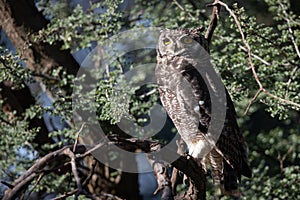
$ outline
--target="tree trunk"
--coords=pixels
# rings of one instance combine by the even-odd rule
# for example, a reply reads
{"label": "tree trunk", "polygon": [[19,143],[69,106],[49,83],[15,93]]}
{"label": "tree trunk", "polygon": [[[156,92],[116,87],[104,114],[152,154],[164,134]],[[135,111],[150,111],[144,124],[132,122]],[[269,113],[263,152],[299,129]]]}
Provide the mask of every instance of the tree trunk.
{"label": "tree trunk", "polygon": [[[37,9],[33,0],[0,0],[0,17],[1,27],[9,38],[19,54],[26,62],[26,67],[38,74],[47,74],[52,69],[62,66],[68,74],[76,75],[77,72],[80,66],[73,57],[69,50],[61,50],[62,42],[58,42],[52,45],[37,41],[37,42],[32,39],[33,35],[38,34],[38,31],[46,27],[48,22],[42,14]],[[13,90],[5,83],[1,83],[0,87],[2,88],[0,95],[7,100],[6,103],[8,111],[16,110],[21,115],[27,107],[36,103],[27,86],[26,88],[21,90]],[[121,181],[117,184],[112,184],[108,186],[125,198],[129,199],[133,197],[138,200],[138,174],[122,173]],[[34,141],[40,145],[53,142],[51,138],[48,137],[48,131],[43,120],[41,119],[35,119],[29,124],[33,127],[41,127],[40,131]],[[89,185],[95,188],[90,188],[93,192],[102,188],[96,182]],[[98,165],[99,168],[104,167]],[[104,171],[100,169],[97,171]]]}

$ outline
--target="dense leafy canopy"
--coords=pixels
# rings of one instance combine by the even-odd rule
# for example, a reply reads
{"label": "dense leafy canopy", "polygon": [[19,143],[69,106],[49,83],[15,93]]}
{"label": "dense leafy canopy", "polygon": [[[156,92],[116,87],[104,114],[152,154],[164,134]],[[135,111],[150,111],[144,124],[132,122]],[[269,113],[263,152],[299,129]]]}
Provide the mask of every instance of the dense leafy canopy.
{"label": "dense leafy canopy", "polygon": [[[239,123],[249,147],[249,157],[254,177],[250,179],[242,179],[241,190],[245,199],[300,199],[300,115],[299,111],[300,97],[299,93],[300,81],[300,22],[299,13],[288,0],[266,0],[258,3],[263,10],[258,10],[250,7],[258,1],[250,1],[244,8],[239,5],[228,2],[242,29],[240,30],[232,15],[222,8],[217,28],[212,38],[211,51],[212,62],[221,76],[233,99],[236,107]],[[1,47],[0,60],[0,75],[1,91],[8,85],[13,90],[24,90],[25,85],[35,82],[42,82],[54,98],[53,107],[43,107],[34,103],[21,113],[6,107],[5,100],[5,93],[1,93],[0,100],[0,135],[0,177],[7,182],[11,182],[32,165],[36,159],[41,158],[43,155],[67,144],[73,144],[76,138],[76,132],[72,123],[72,96],[73,82],[83,77],[76,78],[65,71],[63,66],[54,68],[42,76],[31,69],[24,68],[26,61],[22,57],[22,51],[14,54]],[[105,40],[121,31],[139,27],[155,27],[168,28],[208,26],[211,10],[206,7],[206,1],[168,1],[153,0],[149,1],[136,0],[135,3],[105,0],[98,3],[93,3],[86,8],[63,1],[56,2],[41,0],[35,4],[51,22],[37,33],[30,35],[36,43],[63,43],[62,49],[69,49],[73,52],[82,49],[90,50],[97,45],[101,45]],[[149,110],[158,99],[155,84],[140,88],[131,86],[121,73],[135,67],[135,63],[127,59],[132,55],[126,55],[109,66],[112,70],[99,81],[96,93],[98,120],[105,124],[105,132],[115,134],[115,124],[127,113],[131,113],[138,124],[147,123]],[[51,132],[49,136],[55,138],[56,143],[39,145],[34,139],[40,128],[30,126],[30,122],[35,118],[42,118],[45,112],[58,116],[69,123],[67,128]],[[62,194],[71,187],[75,187],[73,177],[66,173],[62,176],[50,173],[34,186],[35,191],[41,190],[49,193],[55,191]],[[155,51],[132,52],[140,58],[139,63],[155,62]],[[246,37],[245,41],[251,46],[251,61],[249,61],[248,49],[241,35],[241,30]],[[253,68],[257,75],[255,79]],[[21,152],[28,152],[24,156]],[[211,188],[207,195],[211,195]]]}

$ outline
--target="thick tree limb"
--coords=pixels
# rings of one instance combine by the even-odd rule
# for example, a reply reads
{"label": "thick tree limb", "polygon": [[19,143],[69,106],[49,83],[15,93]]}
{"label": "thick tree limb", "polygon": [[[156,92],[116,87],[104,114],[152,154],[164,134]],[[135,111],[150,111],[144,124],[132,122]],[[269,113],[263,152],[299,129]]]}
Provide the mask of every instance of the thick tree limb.
{"label": "thick tree limb", "polygon": [[171,187],[171,182],[168,175],[168,168],[163,162],[149,159],[150,163],[152,166],[157,180],[158,186],[154,194],[156,194],[161,191],[162,191],[161,199],[164,200],[174,200]]}
{"label": "thick tree limb", "polygon": [[[75,178],[77,186],[73,191],[65,193],[68,195],[77,194],[82,191],[82,186],[88,183],[88,178],[81,182],[77,170],[76,162],[84,157],[78,155],[84,155],[88,156],[87,152],[93,148],[82,145],[77,145],[74,152],[71,152],[75,145],[70,145],[58,150],[50,153],[40,159],[30,168],[16,180],[15,180],[13,184],[5,183],[5,185],[11,185],[6,191],[3,199],[8,200],[14,199],[20,196],[24,190],[26,190],[33,180],[38,177],[42,173],[51,173],[52,169],[44,171],[44,168],[52,163],[57,161],[61,162],[62,158],[68,157],[71,161],[72,172]],[[201,167],[197,165],[195,161],[184,156],[178,156],[178,159],[171,163],[171,165],[190,177],[193,191],[193,195],[197,195],[197,199],[205,199],[205,175]],[[123,148],[128,151],[134,151],[141,149],[145,152],[151,152],[155,151],[159,153],[161,145],[160,143],[148,140],[143,140],[131,138],[128,139],[124,138],[119,138],[115,136],[110,136],[110,145],[116,145]],[[157,174],[161,178],[163,189],[166,199],[172,199],[171,184],[168,178],[165,167],[158,162],[153,165]],[[162,159],[169,160],[163,156],[175,153],[171,150],[170,151],[162,155]],[[191,196],[192,192],[187,194]],[[102,143],[102,145],[108,145],[103,143]]]}
{"label": "thick tree limb", "polygon": [[38,43],[32,40],[31,35],[37,32],[46,26],[48,22],[45,18],[37,9],[33,0],[27,1],[29,0],[11,0],[7,1],[3,0],[0,0],[0,26],[5,32],[22,57],[26,59],[26,64],[28,68],[33,70],[37,73],[43,73],[54,67],[63,66],[67,71],[70,74],[76,75],[79,68],[79,64],[76,61],[71,55],[70,51],[65,50],[61,50],[62,44],[58,43],[51,45],[44,43]]}
{"label": "thick tree limb", "polygon": [[[6,190],[3,199],[8,200],[15,199],[19,196],[22,191],[27,189],[28,185],[41,173],[42,173],[44,168],[50,163],[59,160],[63,157],[69,155],[69,150],[73,147],[69,146],[66,146],[66,147],[50,153],[45,156],[37,161],[36,163],[23,174],[11,185],[15,186]],[[84,153],[87,149],[82,145],[78,146],[77,145],[76,151],[73,153]]]}

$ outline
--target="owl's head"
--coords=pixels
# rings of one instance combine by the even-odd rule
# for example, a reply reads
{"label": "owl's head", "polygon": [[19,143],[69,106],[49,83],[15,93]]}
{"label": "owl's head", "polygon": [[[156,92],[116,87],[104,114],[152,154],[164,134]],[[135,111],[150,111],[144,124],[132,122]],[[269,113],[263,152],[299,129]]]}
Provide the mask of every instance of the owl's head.
{"label": "owl's head", "polygon": [[194,57],[199,52],[204,50],[209,51],[208,46],[207,40],[205,38],[201,33],[201,29],[177,29],[173,30],[165,29],[166,30],[162,30],[159,39],[157,50],[158,56],[162,57],[166,56],[167,58],[180,57],[182,56],[187,57]]}

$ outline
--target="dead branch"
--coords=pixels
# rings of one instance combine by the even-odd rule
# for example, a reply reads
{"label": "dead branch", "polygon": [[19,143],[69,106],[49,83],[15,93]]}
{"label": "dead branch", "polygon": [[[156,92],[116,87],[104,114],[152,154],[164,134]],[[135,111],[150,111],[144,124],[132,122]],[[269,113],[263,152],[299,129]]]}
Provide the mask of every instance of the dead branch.
{"label": "dead branch", "polygon": [[216,0],[211,4],[207,6],[213,6],[212,13],[209,26],[206,31],[205,36],[205,37],[209,44],[211,43],[211,38],[212,40],[213,33],[217,25],[218,19],[219,21],[219,17],[220,9],[219,0]]}
{"label": "dead branch", "polygon": [[[15,199],[20,196],[37,177],[45,177],[40,174],[47,174],[53,172],[57,167],[51,169],[43,170],[48,166],[57,161],[61,162],[62,158],[69,158],[70,161],[66,160],[67,163],[71,165],[72,172],[76,182],[77,186],[73,191],[67,192],[62,196],[55,198],[58,199],[62,199],[75,194],[77,197],[80,193],[84,193],[83,187],[87,184],[93,173],[93,169],[96,165],[95,161],[87,178],[82,181],[79,176],[76,163],[84,158],[82,155],[88,156],[87,152],[91,153],[91,149],[95,147],[80,145],[76,145],[75,151],[73,152],[74,145],[69,145],[48,154],[40,159],[16,180],[11,184],[5,182],[4,185],[9,186],[5,192],[3,199],[8,200]],[[205,175],[202,167],[197,165],[195,161],[184,156],[176,155],[179,158],[170,164],[191,178],[191,186],[193,189],[193,194],[197,196],[197,199],[205,199]],[[142,140],[134,138],[120,138],[116,136],[107,136],[109,144],[105,144],[105,142],[101,142],[100,145],[95,145],[99,148],[104,145],[116,145],[121,148],[123,148],[128,151],[132,151],[141,150],[145,152],[159,152],[162,147],[161,143],[148,140]],[[162,164],[163,162],[155,160],[157,161],[153,164],[155,173],[161,178],[161,187],[166,198],[167,199],[173,199],[171,187],[171,183],[167,174],[166,167]],[[162,155],[161,160],[169,160],[168,155],[177,154],[172,150],[167,150],[167,152]],[[65,163],[59,166],[65,166]],[[188,195],[192,195],[189,192]]]}
{"label": "dead branch", "polygon": [[[43,171],[44,168],[50,163],[59,160],[63,157],[68,155],[68,150],[70,150],[71,146],[66,146],[66,147],[50,153],[40,159],[30,168],[22,175],[12,184],[13,186],[12,188],[8,188],[5,192],[3,199],[8,200],[15,199],[20,195],[22,191],[27,189],[27,188],[35,178],[39,176]],[[78,145],[75,152],[73,153],[82,153],[86,151],[86,148],[82,145]]]}
{"label": "dead branch", "polygon": [[191,13],[186,11],[184,7],[176,0],[173,0],[174,4],[181,10],[187,13],[190,18],[195,19],[195,18]]}
{"label": "dead branch", "polygon": [[205,173],[202,167],[197,164],[192,158],[188,158],[184,156],[180,156],[177,160],[172,163],[172,166],[176,168],[182,172],[190,178],[190,183],[189,190],[185,193],[184,198],[184,199],[195,200],[195,199],[204,200],[206,199],[206,178]]}
{"label": "dead branch", "polygon": [[246,115],[250,109],[251,106],[258,97],[261,92],[263,91],[261,90],[263,89],[259,88],[253,98],[250,100],[244,113],[244,115]]}
{"label": "dead branch", "polygon": [[168,168],[163,162],[158,161],[149,159],[150,163],[152,166],[157,180],[158,186],[154,194],[156,194],[161,191],[162,191],[162,194],[161,199],[168,200],[174,200],[171,187],[171,182],[170,180],[167,172]]}

